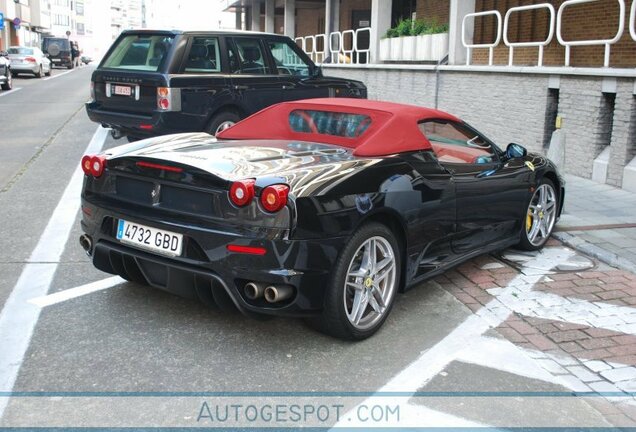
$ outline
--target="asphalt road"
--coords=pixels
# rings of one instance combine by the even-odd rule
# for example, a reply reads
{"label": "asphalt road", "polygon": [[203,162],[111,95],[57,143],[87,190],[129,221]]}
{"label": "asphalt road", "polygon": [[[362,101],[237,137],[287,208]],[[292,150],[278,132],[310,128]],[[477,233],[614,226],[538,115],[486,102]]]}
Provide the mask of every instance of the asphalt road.
{"label": "asphalt road", "polygon": [[[105,283],[110,287],[39,308],[28,300],[111,278],[93,268],[77,241],[80,234],[76,194],[81,176],[73,176],[89,143],[106,148],[118,144],[87,119],[83,106],[88,96],[91,66],[68,72],[56,69],[51,79],[16,78],[13,92],[0,93],[0,295],[0,392],[37,392],[27,393],[0,394],[0,412],[5,411],[0,425],[57,426],[220,426],[200,416],[203,402],[215,396],[227,403],[240,397],[253,399],[296,401],[313,394],[330,403],[344,405],[342,414],[369,396],[350,392],[373,392],[382,388],[407,393],[379,404],[386,407],[407,402],[411,391],[393,379],[428,352],[445,353],[443,341],[473,313],[433,281],[398,297],[396,305],[382,330],[374,338],[358,343],[341,342],[312,331],[299,320],[283,319],[259,321],[211,310],[198,303],[130,283]],[[435,391],[566,391],[563,386],[490,368],[478,368],[455,360],[445,373],[430,381]],[[449,404],[441,400],[422,411],[422,401],[409,406],[434,424],[485,424],[502,418],[514,425],[516,413],[506,412],[504,403],[485,409],[474,403]],[[601,416],[580,400],[560,404],[561,409],[541,421],[567,425],[568,421],[605,426]],[[525,417],[532,418],[533,400],[527,400]],[[331,426],[339,419],[333,417],[313,425]],[[288,393],[277,396],[271,392],[302,392],[301,396]],[[358,417],[362,425],[375,425]],[[347,392],[342,398],[330,392]]]}

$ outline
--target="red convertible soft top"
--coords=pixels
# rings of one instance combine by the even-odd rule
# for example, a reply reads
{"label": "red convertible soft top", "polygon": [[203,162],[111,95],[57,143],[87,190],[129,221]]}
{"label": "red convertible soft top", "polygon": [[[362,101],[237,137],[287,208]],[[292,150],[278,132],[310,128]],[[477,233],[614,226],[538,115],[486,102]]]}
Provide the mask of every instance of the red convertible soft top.
{"label": "red convertible soft top", "polygon": [[[254,139],[297,140],[337,145],[354,149],[354,155],[367,157],[380,156],[412,151],[431,149],[431,144],[418,127],[418,122],[433,119],[441,119],[459,121],[456,117],[442,111],[410,105],[350,98],[323,98],[281,103],[267,108],[249,117],[217,135],[221,139],[235,139],[239,140]],[[352,134],[358,136],[344,136],[317,132],[315,125],[312,131],[298,131],[293,128],[290,119],[291,113],[299,111],[313,111],[361,115],[369,117],[371,121],[361,132]]]}

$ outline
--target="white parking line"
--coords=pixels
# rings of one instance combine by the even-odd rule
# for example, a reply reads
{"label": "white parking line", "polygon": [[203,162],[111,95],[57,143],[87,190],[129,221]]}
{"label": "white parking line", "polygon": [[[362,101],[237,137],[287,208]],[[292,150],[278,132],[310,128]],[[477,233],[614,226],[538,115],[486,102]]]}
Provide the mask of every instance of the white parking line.
{"label": "white parking line", "polygon": [[118,276],[117,276],[97,281],[77,287],[57,292],[52,294],[31,299],[29,303],[33,304],[41,308],[66,301],[75,298],[92,293],[110,288],[126,282],[127,281]]}
{"label": "white parking line", "polygon": [[49,80],[60,77],[61,76],[74,72],[77,69],[72,69],[58,74],[43,78],[42,80],[44,81]]}
{"label": "white parking line", "polygon": [[18,91],[22,89],[21,87],[16,87],[18,88],[13,88],[13,89],[8,91],[4,91],[0,93],[0,97],[6,96],[13,93]]}
{"label": "white parking line", "polygon": [[[45,295],[49,289],[57,267],[57,263],[63,252],[80,206],[80,196],[83,173],[79,163],[47,225],[22,272],[0,314],[0,345],[3,351],[0,357],[0,391],[12,391],[25,354],[29,346],[32,335],[40,313],[40,308],[28,302],[29,299]],[[86,150],[86,153],[96,153],[101,149],[109,131],[99,125]],[[9,399],[3,396],[0,400],[0,418],[4,412]],[[41,264],[37,262],[45,262],[54,264]]]}

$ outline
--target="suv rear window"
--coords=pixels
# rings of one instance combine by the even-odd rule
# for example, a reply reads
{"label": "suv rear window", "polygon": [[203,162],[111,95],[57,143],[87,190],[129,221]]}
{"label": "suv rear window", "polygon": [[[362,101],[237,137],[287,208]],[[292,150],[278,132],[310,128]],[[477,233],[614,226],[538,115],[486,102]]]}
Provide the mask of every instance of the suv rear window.
{"label": "suv rear window", "polygon": [[289,116],[289,122],[291,129],[295,132],[314,133],[349,138],[356,138],[362,135],[368,129],[371,124],[371,118],[367,115],[347,113],[310,110],[293,110]]}
{"label": "suv rear window", "polygon": [[165,35],[128,35],[118,41],[118,43],[104,61],[102,67],[106,68],[151,71],[158,71],[164,59],[167,55],[173,42],[173,36]]}

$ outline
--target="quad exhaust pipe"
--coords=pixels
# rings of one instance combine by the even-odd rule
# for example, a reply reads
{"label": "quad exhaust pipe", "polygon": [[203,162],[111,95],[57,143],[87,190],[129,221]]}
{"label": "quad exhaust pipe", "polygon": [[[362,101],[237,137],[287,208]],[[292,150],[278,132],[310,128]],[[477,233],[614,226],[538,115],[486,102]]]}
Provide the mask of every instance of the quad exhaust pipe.
{"label": "quad exhaust pipe", "polygon": [[277,303],[288,299],[293,296],[294,290],[292,286],[286,285],[268,285],[257,282],[248,282],[244,287],[244,295],[250,300],[256,300],[264,297],[268,303]]}
{"label": "quad exhaust pipe", "polygon": [[86,254],[90,257],[92,253],[92,240],[88,235],[84,234],[85,235],[80,236],[79,241],[81,247],[85,250]]}

